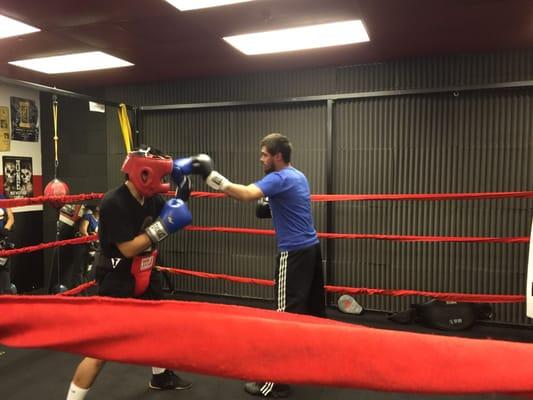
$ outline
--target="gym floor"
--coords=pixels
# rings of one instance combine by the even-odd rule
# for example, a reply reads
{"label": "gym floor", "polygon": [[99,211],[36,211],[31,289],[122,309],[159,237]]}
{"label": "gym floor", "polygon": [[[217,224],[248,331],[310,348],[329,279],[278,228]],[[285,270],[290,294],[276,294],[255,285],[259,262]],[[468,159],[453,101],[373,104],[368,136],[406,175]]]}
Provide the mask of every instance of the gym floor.
{"label": "gym floor", "polygon": [[[52,399],[64,399],[74,370],[82,357],[77,355],[34,349],[16,349],[0,346],[0,400]],[[193,388],[186,391],[155,391],[148,388],[151,371],[149,367],[128,365],[108,362],[86,399],[127,399],[131,400],[152,399],[152,400],[181,398],[190,400],[213,399],[251,400],[253,397],[243,392],[243,381],[183,373],[178,373],[193,382]],[[370,400],[421,399],[443,400],[448,399],[491,399],[498,400],[511,399],[516,400],[516,396],[500,394],[468,395],[416,395],[409,393],[380,392],[312,386],[292,386],[293,392],[290,399],[319,400],[365,399]],[[416,325],[398,325],[390,323],[382,313],[366,312],[359,316],[345,315],[331,308],[327,314],[331,318],[348,322],[353,322],[384,329],[399,329],[434,334],[444,333]],[[478,324],[469,331],[461,332],[460,336],[481,338],[488,337],[495,339],[525,342],[532,342],[533,334],[530,329],[505,327],[492,324]],[[267,308],[269,305],[264,302],[225,298],[176,294],[175,298],[183,300],[197,300],[222,302]],[[334,366],[324,366],[332,369],[327,373],[335,373]]]}

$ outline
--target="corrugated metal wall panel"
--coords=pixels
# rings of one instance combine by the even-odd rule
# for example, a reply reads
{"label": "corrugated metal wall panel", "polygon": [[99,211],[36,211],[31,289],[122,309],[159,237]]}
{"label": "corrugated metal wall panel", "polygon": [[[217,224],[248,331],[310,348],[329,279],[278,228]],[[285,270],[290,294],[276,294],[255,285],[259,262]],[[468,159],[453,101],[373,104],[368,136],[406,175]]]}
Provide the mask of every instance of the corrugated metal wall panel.
{"label": "corrugated metal wall panel", "polygon": [[332,91],[336,93],[359,92],[402,89],[415,89],[473,85],[525,80],[533,79],[533,52],[529,51],[518,50],[510,52],[493,54],[473,54],[440,56],[429,59],[421,58],[384,63],[350,66],[337,69],[337,87]]}
{"label": "corrugated metal wall panel", "polygon": [[340,93],[351,93],[388,90],[434,88],[485,84],[533,79],[533,50],[518,50],[504,53],[454,55],[371,64],[271,73],[266,73],[187,80],[138,86],[119,86],[106,88],[106,97],[110,100],[136,105],[146,105],[258,100],[273,99]]}
{"label": "corrugated metal wall panel", "polygon": [[[143,119],[143,129],[147,143],[178,156],[206,152],[214,159],[216,169],[233,181],[246,184],[256,181],[262,176],[259,142],[266,133],[283,132],[289,136],[294,146],[293,164],[308,175],[313,192],[324,192],[325,182],[325,134],[326,118],[325,105],[304,105],[300,106],[272,106],[148,113]],[[201,271],[267,279],[273,279],[275,247],[274,238],[250,235],[189,232],[181,232],[165,242],[162,247],[163,262],[168,265]],[[191,199],[190,206],[195,225],[271,229],[271,220],[256,220],[255,215],[255,203],[243,203],[228,199]],[[246,297],[273,298],[272,288],[187,277],[175,277],[176,289],[203,293],[228,294]],[[315,215],[317,227],[325,229],[324,207],[317,204]],[[196,190],[205,191],[209,190],[199,177],[192,178]]]}
{"label": "corrugated metal wall panel", "polygon": [[111,88],[108,92],[108,97],[121,101],[125,101],[137,105],[148,105],[186,103],[198,103],[241,100],[274,99],[330,93],[335,87],[335,70],[331,68],[323,68],[294,72],[262,73],[237,76],[229,76],[201,79],[186,80],[161,84],[144,85],[140,91],[138,86],[127,86]]}
{"label": "corrugated metal wall panel", "polygon": [[[533,94],[531,89],[450,95],[390,97],[338,102],[336,106],[335,171],[334,192],[341,193],[437,193],[511,191],[529,190],[533,185],[530,161],[532,153],[531,139]],[[334,284],[344,286],[473,293],[522,294],[525,280],[527,260],[527,244],[463,244],[403,243],[365,240],[355,241],[335,241]],[[335,224],[338,232],[455,236],[528,236],[533,200],[467,200],[455,201],[348,202],[335,205]],[[367,307],[390,311],[407,307],[413,298],[365,297],[363,303]],[[526,323],[523,306],[497,306],[498,320],[518,323]]]}
{"label": "corrugated metal wall panel", "polygon": [[[531,92],[522,90],[462,93],[458,97],[440,95],[379,98],[336,102],[335,171],[334,193],[402,193],[531,190],[532,182],[529,161],[531,157]],[[141,105],[256,100],[336,93],[472,85],[533,79],[533,51],[526,50],[498,54],[446,56],[370,65],[192,80],[138,87],[107,88],[107,99]],[[334,283],[358,286],[399,288],[489,293],[523,293],[527,249],[525,245],[410,243],[337,240],[335,244]],[[212,151],[218,168],[232,179],[248,182],[258,177],[257,142],[264,133],[278,128],[296,142],[296,166],[304,165],[315,193],[325,193],[325,106],[289,107],[291,106],[144,113],[143,134],[163,149],[181,154]],[[526,235],[531,217],[531,202],[524,200],[491,200],[485,201],[400,202],[335,203],[334,208],[335,232],[353,232],[482,236]],[[199,233],[182,233],[185,240],[178,245],[164,244],[173,257],[168,264],[237,275],[271,278],[273,243],[260,238]],[[221,208],[208,206],[208,200],[194,200],[195,224],[230,224],[239,216],[239,221],[265,227],[262,222],[253,220],[253,206],[224,200]],[[271,291],[218,282],[200,282],[191,278],[176,278],[179,289],[258,297],[271,297]],[[397,310],[427,299],[374,297],[364,299],[365,306],[383,310]],[[523,305],[495,306],[498,321],[523,323],[525,314]],[[109,163],[110,187],[121,181],[121,174],[111,177],[123,159],[118,150],[111,152]],[[318,231],[326,231],[325,205],[314,203]],[[116,138],[109,141],[113,149],[122,149],[118,130]],[[260,258],[251,260],[257,267],[247,270],[250,250]],[[299,149],[313,149],[306,154]],[[311,117],[304,110],[313,110]],[[202,182],[194,181],[203,190]]]}

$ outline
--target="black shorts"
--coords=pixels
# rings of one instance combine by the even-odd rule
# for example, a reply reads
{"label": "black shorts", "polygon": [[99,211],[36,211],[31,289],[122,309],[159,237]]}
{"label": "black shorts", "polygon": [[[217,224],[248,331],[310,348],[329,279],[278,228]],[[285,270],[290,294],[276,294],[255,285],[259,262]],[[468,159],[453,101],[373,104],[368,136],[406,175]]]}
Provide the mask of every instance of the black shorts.
{"label": "black shorts", "polygon": [[4,266],[0,266],[0,294],[11,294],[11,281],[9,265],[9,260]]}
{"label": "black shorts", "polygon": [[137,298],[149,300],[158,300],[163,299],[162,280],[161,272],[157,270],[152,270],[149,285],[147,289],[141,296],[134,296],[135,286],[135,281],[133,276],[130,271],[130,265],[125,263],[114,268],[105,261],[105,257],[100,257],[95,255],[95,278],[97,282],[97,295],[102,296],[122,298]]}
{"label": "black shorts", "polygon": [[325,305],[325,294],[321,252],[320,243],[306,248],[292,251],[286,251],[282,252],[277,255],[276,278],[275,295],[276,299],[277,311],[281,311],[325,317],[326,316]]}

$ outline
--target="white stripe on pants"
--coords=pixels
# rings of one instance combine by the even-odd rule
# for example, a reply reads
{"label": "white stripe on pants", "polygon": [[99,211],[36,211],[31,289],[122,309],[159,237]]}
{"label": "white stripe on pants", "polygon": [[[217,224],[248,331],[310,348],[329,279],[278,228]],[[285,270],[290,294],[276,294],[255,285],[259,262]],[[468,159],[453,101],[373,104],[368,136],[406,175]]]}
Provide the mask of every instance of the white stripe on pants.
{"label": "white stripe on pants", "polygon": [[277,311],[281,312],[285,311],[286,305],[286,282],[287,268],[288,250],[280,253],[279,269],[278,278],[278,302],[277,300],[278,306]]}
{"label": "white stripe on pants", "polygon": [[[286,281],[287,267],[288,251],[280,252],[279,270],[277,282],[278,284],[278,305],[277,312],[284,312],[286,307]],[[274,384],[273,382],[265,382],[259,391],[265,396],[269,396],[267,395],[273,390]]]}
{"label": "white stripe on pants", "polygon": [[264,396],[268,396],[268,394],[272,391],[274,384],[273,382],[265,382],[261,388],[260,391]]}

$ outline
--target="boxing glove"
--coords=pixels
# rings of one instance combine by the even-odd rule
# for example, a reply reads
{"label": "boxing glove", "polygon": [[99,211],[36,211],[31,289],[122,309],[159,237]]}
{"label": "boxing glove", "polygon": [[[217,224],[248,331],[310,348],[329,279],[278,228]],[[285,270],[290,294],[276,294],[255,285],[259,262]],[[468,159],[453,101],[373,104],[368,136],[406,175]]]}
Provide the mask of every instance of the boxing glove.
{"label": "boxing glove", "polygon": [[[173,169],[171,173],[171,177],[174,183],[179,186],[183,181],[186,175],[190,174],[190,162],[191,164],[190,158],[181,158],[173,160]],[[185,171],[189,171],[188,173]]]}
{"label": "boxing glove", "polygon": [[153,243],[158,243],[164,239],[170,234],[174,233],[188,225],[192,222],[192,216],[187,206],[183,200],[173,198],[166,202],[157,220],[146,228],[145,232]]}
{"label": "boxing glove", "polygon": [[190,178],[187,176],[183,176],[183,178],[181,182],[177,184],[177,186],[175,194],[175,198],[183,200],[185,202],[187,202],[189,198],[192,191],[192,184]]}
{"label": "boxing glove", "polygon": [[213,171],[213,162],[210,156],[206,154],[201,154],[191,157],[192,161],[191,164],[192,170],[192,174],[196,174],[201,176],[205,180],[209,174]]}
{"label": "boxing glove", "polygon": [[270,209],[268,197],[263,197],[257,201],[256,208],[255,213],[256,211],[256,217],[261,219],[272,218],[271,209]]}
{"label": "boxing glove", "polygon": [[232,183],[228,179],[216,171],[212,171],[207,177],[205,181],[208,186],[216,190],[223,191]]}
{"label": "boxing glove", "polygon": [[185,158],[181,158],[173,160],[173,170],[171,175],[174,182],[179,183],[183,175],[191,175],[189,174],[201,175],[203,179],[206,179],[208,175],[212,172],[213,168],[213,163],[211,158],[206,154],[199,154],[194,156]]}

